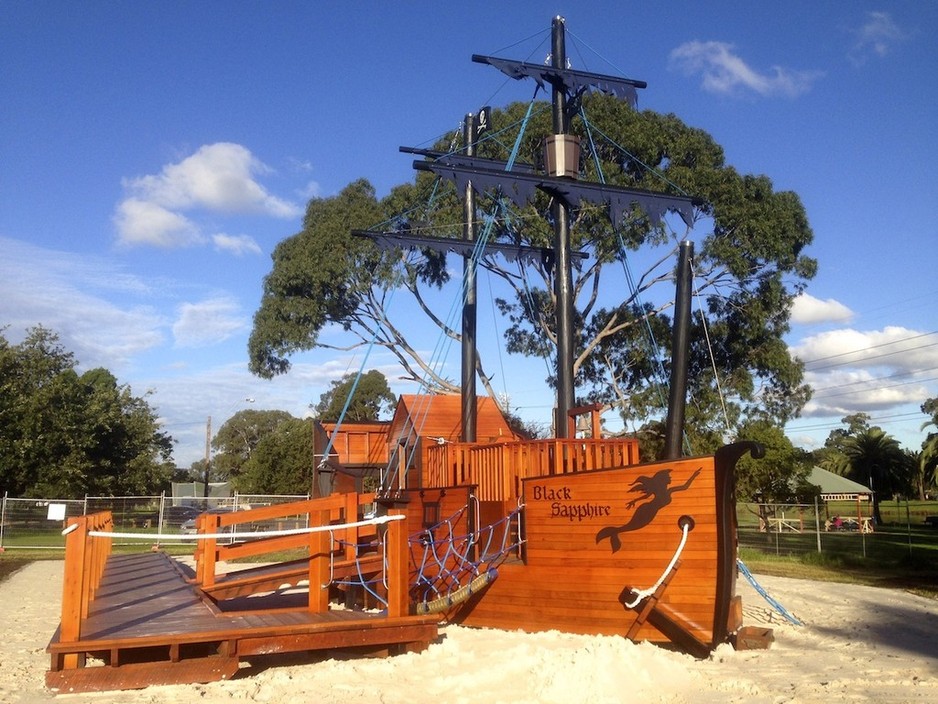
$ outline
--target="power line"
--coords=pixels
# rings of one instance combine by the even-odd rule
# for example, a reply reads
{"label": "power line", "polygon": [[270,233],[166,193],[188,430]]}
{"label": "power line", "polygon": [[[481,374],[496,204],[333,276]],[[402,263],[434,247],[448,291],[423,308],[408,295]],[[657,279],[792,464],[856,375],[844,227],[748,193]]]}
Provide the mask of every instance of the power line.
{"label": "power line", "polygon": [[[894,384],[877,386],[868,388],[848,390],[837,393],[819,393],[812,396],[812,400],[819,398],[826,399],[862,393],[867,393],[885,390],[913,384],[920,384],[938,380],[938,376],[925,379],[915,379]],[[836,390],[841,387],[827,387],[823,390]],[[856,383],[868,383],[876,379],[862,382],[853,382]],[[848,383],[846,386],[852,385]]]}
{"label": "power line", "polygon": [[[859,359],[836,362],[822,366],[805,370],[813,372],[838,366],[855,365],[872,360],[906,353],[931,347],[938,346],[938,342],[926,344],[871,356],[866,356]],[[875,348],[872,347],[861,350],[857,350],[834,356],[842,356],[850,354],[859,354]],[[884,345],[897,343],[884,343]]]}
{"label": "power line", "polygon": [[[796,427],[786,426],[784,433],[788,435],[819,430],[823,430],[828,429],[833,430],[842,427],[843,422],[836,422],[832,423],[820,423]],[[906,421],[912,418],[921,416],[922,414],[915,412],[878,416],[869,418],[871,423],[893,424]]]}
{"label": "power line", "polygon": [[[845,356],[859,354],[872,350],[890,346],[933,335],[938,334],[938,331],[933,331],[870,346],[862,349],[853,350],[810,360],[802,360],[806,367],[817,362],[840,358]],[[856,363],[856,361],[864,361],[894,354],[912,351],[923,348],[938,345],[938,342],[936,342],[875,356],[873,357],[867,357],[862,360],[856,360],[851,363]],[[831,365],[827,365],[810,370],[813,371],[843,364],[849,364],[852,362],[840,362]]]}

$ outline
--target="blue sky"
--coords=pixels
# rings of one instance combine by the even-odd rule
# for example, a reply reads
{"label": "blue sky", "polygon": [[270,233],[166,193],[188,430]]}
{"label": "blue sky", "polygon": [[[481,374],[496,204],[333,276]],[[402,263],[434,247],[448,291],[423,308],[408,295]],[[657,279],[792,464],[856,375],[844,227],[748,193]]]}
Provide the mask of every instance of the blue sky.
{"label": "blue sky", "polygon": [[[922,441],[920,402],[938,395],[938,292],[936,238],[938,88],[938,3],[928,2],[521,2],[457,4],[433,2],[64,2],[8,0],[0,6],[0,323],[14,342],[36,323],[56,330],[84,367],[106,366],[139,395],[147,392],[177,444],[176,462],[184,467],[203,456],[207,416],[217,425],[240,408],[281,408],[301,417],[339,375],[358,369],[361,357],[325,352],[297,355],[290,375],[266,382],[247,373],[246,342],[274,245],[297,231],[308,198],[331,196],[356,177],[368,178],[380,195],[414,175],[399,145],[424,145],[458,126],[461,116],[481,105],[530,99],[532,88],[470,61],[473,52],[541,62],[552,16],[566,16],[570,59],[574,67],[646,80],[638,107],[672,113],[714,135],[737,170],[768,175],[777,189],[796,190],[807,208],[821,270],[794,311],[790,345],[806,362],[817,397],[787,432],[797,445],[816,446],[846,413],[863,411],[912,449]],[[529,361],[501,358],[513,405],[532,421],[549,418],[551,397]],[[395,375],[390,359],[377,354],[368,364]]]}

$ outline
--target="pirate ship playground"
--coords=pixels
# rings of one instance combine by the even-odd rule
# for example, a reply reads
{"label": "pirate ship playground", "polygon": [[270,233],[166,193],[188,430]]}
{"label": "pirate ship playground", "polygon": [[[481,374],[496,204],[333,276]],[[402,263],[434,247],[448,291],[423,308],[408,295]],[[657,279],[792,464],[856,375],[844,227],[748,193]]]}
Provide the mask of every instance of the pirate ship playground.
{"label": "pirate ship playground", "polygon": [[[680,359],[686,345],[691,245],[682,243],[678,267],[671,386],[664,459],[642,464],[635,438],[602,436],[599,405],[576,406],[573,382],[571,259],[568,211],[586,201],[606,208],[614,226],[636,207],[653,220],[671,212],[691,222],[692,199],[577,180],[577,142],[566,132],[572,107],[587,90],[600,90],[632,103],[643,82],[574,70],[566,65],[563,18],[553,20],[551,63],[542,65],[474,55],[472,61],[551,87],[554,133],[545,140],[545,170],[475,157],[472,147],[481,119],[469,116],[464,148],[451,154],[418,149],[414,167],[455,183],[472,221],[474,194],[498,188],[519,206],[541,193],[552,198],[556,276],[557,384],[553,439],[529,439],[516,436],[492,399],[475,395],[474,320],[463,315],[462,393],[401,395],[391,422],[314,424],[315,475],[309,500],[199,516],[193,569],[159,551],[112,555],[113,519],[107,512],[68,520],[61,623],[47,648],[52,660],[46,685],[60,692],[139,688],[149,685],[215,681],[235,676],[243,659],[281,653],[340,649],[363,654],[420,651],[438,638],[440,623],[509,629],[615,635],[656,643],[704,657],[722,643],[737,641],[744,628],[736,584],[735,464],[745,454],[762,452],[751,442],[728,445],[711,456],[681,456],[685,375]],[[419,238],[404,232],[356,232],[384,247],[429,247],[466,256],[477,244],[471,227],[463,240]],[[363,491],[363,477],[378,475],[378,491]],[[516,256],[544,256],[514,247]],[[220,569],[235,562],[243,569]]]}

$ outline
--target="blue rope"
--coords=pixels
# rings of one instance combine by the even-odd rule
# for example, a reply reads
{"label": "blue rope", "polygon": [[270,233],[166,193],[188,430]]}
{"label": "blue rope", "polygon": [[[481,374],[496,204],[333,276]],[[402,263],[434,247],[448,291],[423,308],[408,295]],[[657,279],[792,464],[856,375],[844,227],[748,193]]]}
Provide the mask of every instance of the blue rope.
{"label": "blue rope", "polygon": [[737,565],[739,570],[756,590],[775,610],[793,624],[799,626],[805,625],[801,621],[788,612],[781,604],[768,594],[765,590],[755,579],[751,573],[741,560],[737,559]]}

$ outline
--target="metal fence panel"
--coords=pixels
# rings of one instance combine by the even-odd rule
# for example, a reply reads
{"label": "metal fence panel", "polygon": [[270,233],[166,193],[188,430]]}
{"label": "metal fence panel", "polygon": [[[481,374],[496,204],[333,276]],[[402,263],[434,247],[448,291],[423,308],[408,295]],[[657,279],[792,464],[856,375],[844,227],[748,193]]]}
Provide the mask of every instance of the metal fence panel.
{"label": "metal fence panel", "polygon": [[[115,539],[115,545],[137,545],[148,550],[153,543],[166,545],[183,544],[182,534],[195,533],[195,517],[206,511],[236,510],[309,499],[308,495],[235,495],[231,497],[170,497],[164,496],[90,497],[83,499],[31,499],[4,497],[0,509],[0,549],[51,549],[64,550],[65,538],[61,534],[68,518],[108,510],[114,515],[114,532],[140,534],[142,539]],[[308,527],[307,515],[298,515],[255,526],[253,530],[270,530]],[[179,535],[181,539],[173,540],[173,535]],[[153,541],[147,541],[147,536],[153,536]]]}
{"label": "metal fence panel", "polygon": [[64,550],[65,540],[61,533],[65,526],[68,518],[83,515],[86,511],[84,500],[28,499],[4,497],[0,517],[0,547],[7,549],[25,548],[37,550],[54,549]]}

